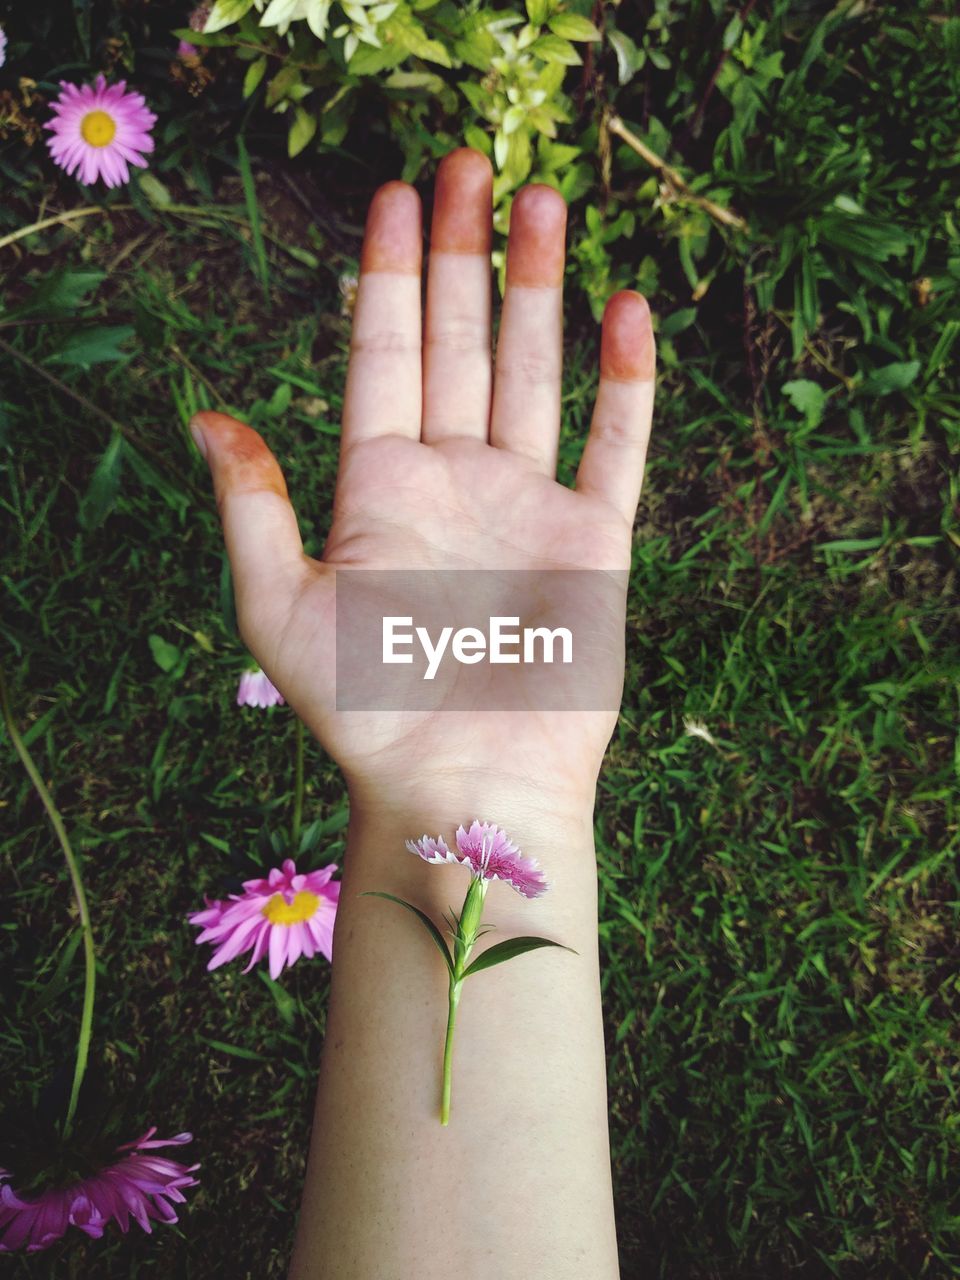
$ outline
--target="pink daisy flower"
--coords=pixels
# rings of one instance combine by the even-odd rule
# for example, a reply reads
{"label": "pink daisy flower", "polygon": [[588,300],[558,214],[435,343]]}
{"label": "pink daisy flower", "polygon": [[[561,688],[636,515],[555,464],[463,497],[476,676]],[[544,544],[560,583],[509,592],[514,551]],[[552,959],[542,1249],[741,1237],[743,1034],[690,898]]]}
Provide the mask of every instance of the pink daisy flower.
{"label": "pink daisy flower", "polygon": [[2,27],[0,27],[0,67],[4,66],[6,59],[6,55],[7,37]]}
{"label": "pink daisy flower", "polygon": [[187,1166],[153,1154],[151,1149],[190,1142],[193,1135],[184,1132],[166,1140],[154,1140],[155,1125],[139,1139],[116,1148],[131,1153],[87,1178],[66,1187],[51,1188],[34,1197],[22,1200],[9,1184],[10,1172],[0,1168],[0,1253],[25,1248],[29,1253],[42,1250],[61,1238],[72,1224],[92,1238],[102,1238],[106,1224],[114,1219],[124,1234],[128,1231],[131,1215],[147,1234],[152,1232],[151,1219],[172,1224],[179,1220],[171,1202],[185,1203],[181,1189],[199,1184],[191,1175],[200,1165]]}
{"label": "pink daisy flower", "polygon": [[535,898],[546,892],[549,886],[535,859],[522,856],[520,850],[498,826],[474,820],[468,832],[461,824],[456,833],[457,852],[449,851],[442,837],[433,838],[425,835],[417,841],[406,841],[406,848],[432,864],[455,863],[469,867],[475,878],[482,880],[500,879],[528,898]]}
{"label": "pink daisy flower", "polygon": [[206,909],[188,916],[189,923],[204,928],[195,942],[212,942],[218,947],[206,968],[211,971],[252,948],[252,955],[243,972],[248,972],[269,951],[270,978],[277,979],[285,965],[292,965],[302,954],[310,958],[318,951],[332,961],[333,931],[341,885],[331,879],[338,866],[331,864],[318,871],[298,875],[293,859],[286,859],[281,869],[273,868],[267,877],[243,882],[243,895],[231,895],[227,901],[205,899]]}
{"label": "pink daisy flower", "polygon": [[88,186],[101,177],[108,187],[116,187],[129,181],[128,162],[145,169],[147,163],[142,153],[153,152],[154,144],[149,132],[157,118],[147,107],[142,94],[127,92],[125,80],[108,87],[103,75],[98,75],[94,86],[77,86],[61,80],[61,95],[52,105],[56,118],[43,126],[54,134],[47,141],[53,160],[69,174],[79,171],[79,180]]}
{"label": "pink daisy flower", "polygon": [[263,708],[284,704],[285,700],[263,671],[258,668],[243,673],[240,680],[236,701],[238,706],[244,705]]}

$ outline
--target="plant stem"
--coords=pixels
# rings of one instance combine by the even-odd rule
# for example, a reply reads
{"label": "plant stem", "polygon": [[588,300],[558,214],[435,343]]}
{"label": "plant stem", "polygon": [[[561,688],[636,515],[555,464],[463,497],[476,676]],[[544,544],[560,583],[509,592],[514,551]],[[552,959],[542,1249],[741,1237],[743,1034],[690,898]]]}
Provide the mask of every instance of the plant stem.
{"label": "plant stem", "polygon": [[64,1138],[69,1136],[87,1063],[92,1032],[96,971],[93,935],[89,911],[78,862],[72,848],[62,819],[14,723],[7,696],[6,680],[0,666],[0,709],[12,742],[46,810],[65,855],[83,932],[85,963],[85,984],[76,1062],[68,1107],[62,1133]]}
{"label": "plant stem", "polygon": [[29,225],[0,238],[0,249],[4,248],[29,235],[56,225],[61,225],[74,220],[97,214],[131,210],[134,206],[127,204],[123,204],[106,207],[94,206],[71,209]]}
{"label": "plant stem", "polygon": [[696,205],[716,221],[749,235],[748,223],[737,214],[692,191],[682,175],[649,147],[627,127],[619,116],[614,114],[604,118],[606,127],[612,133],[623,139],[648,165],[661,175],[668,186],[672,188],[676,196]]}
{"label": "plant stem", "polygon": [[452,1053],[456,1014],[462,988],[462,980],[456,981],[452,975],[449,984],[448,1019],[444,1050],[441,1109],[441,1124],[445,1126],[449,1123],[452,1078]]}
{"label": "plant stem", "polygon": [[302,722],[297,716],[295,730],[295,772],[294,803],[292,823],[291,853],[296,856],[299,846],[302,818],[304,783],[304,735]]}
{"label": "plant stem", "polygon": [[483,879],[473,877],[466,894],[460,916],[456,918],[457,927],[454,942],[453,969],[449,978],[448,1020],[444,1050],[441,1109],[441,1124],[446,1126],[449,1121],[452,1078],[452,1052],[456,1016],[465,974],[472,950],[476,942],[480,926],[487,884]]}

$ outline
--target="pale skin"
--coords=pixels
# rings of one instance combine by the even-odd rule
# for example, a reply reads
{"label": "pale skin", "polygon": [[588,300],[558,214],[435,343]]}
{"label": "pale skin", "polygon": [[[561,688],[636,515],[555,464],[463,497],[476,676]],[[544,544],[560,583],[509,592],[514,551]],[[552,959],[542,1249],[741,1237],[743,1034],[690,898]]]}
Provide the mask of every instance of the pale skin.
{"label": "pale skin", "polygon": [[[495,360],[491,356],[491,167],[480,153],[463,147],[444,158],[437,170],[424,316],[421,312],[422,209],[414,187],[393,181],[377,190],[368,213],[353,324],[333,522],[321,561],[307,558],[278,464],[256,431],[220,413],[199,413],[191,426],[211,469],[235,583],[241,635],[260,664],[346,775],[352,816],[335,935],[331,1000],[291,1280],[431,1280],[449,1276],[610,1280],[619,1275],[612,1193],[599,976],[593,811],[598,773],[616,718],[613,712],[360,713],[334,710],[334,578],[337,568],[627,569],[653,406],[654,346],[647,303],[633,291],[614,294],[603,313],[598,394],[574,490],[555,482],[560,411],[566,203],[551,187],[529,184],[514,198],[507,253],[507,282]],[[531,902],[497,881],[489,889],[484,919],[497,927],[475,950],[514,935],[539,934],[576,949],[535,951],[468,980],[458,1015],[450,1125],[437,1120],[447,990],[443,963],[423,929],[406,911],[361,893],[380,889],[413,901],[436,920],[463,900],[469,874],[460,868],[429,866],[403,849],[406,837],[452,832],[475,817],[500,824],[544,870],[552,888]]]}

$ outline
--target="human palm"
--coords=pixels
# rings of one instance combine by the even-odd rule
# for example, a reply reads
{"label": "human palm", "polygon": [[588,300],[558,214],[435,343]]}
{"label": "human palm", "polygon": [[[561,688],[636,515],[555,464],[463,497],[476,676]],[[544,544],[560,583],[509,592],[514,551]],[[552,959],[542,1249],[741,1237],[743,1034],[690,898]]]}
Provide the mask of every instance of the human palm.
{"label": "human palm", "polygon": [[[444,707],[427,711],[336,711],[336,574],[338,570],[484,570],[491,612],[519,613],[509,571],[596,570],[616,582],[598,611],[604,665],[619,697],[625,596],[631,532],[650,424],[653,349],[646,303],[634,292],[614,295],[604,316],[599,391],[575,490],[554,480],[559,429],[564,205],[556,191],[529,186],[513,201],[505,296],[494,370],[490,354],[489,273],[490,167],[480,154],[463,148],[444,159],[437,175],[423,342],[421,338],[419,200],[412,188],[390,182],[375,195],[367,222],[344,405],[343,442],[331,530],[321,560],[305,558],[279,466],[255,431],[220,414],[198,414],[199,438],[212,469],[237,591],[238,615],[244,639],[279,689],[352,780],[387,786],[407,772],[425,769],[558,779],[563,785],[592,787],[615,717],[614,705],[578,713],[539,710],[530,672],[521,665],[497,670],[496,710],[475,699],[477,715],[453,715]],[[377,605],[385,615],[411,613],[399,575],[395,596],[388,577]]]}

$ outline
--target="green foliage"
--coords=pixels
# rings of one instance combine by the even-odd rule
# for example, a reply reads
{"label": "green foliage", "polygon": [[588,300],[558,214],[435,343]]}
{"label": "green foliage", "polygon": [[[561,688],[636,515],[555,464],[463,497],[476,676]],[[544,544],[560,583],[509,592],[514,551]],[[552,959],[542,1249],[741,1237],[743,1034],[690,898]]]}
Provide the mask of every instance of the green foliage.
{"label": "green foliage", "polygon": [[[495,166],[495,226],[506,232],[512,193],[525,181],[543,181],[558,188],[572,205],[588,197],[572,248],[573,280],[587,295],[595,319],[612,291],[648,284],[650,271],[637,272],[635,244],[656,236],[674,245],[679,276],[670,271],[669,287],[678,300],[697,303],[726,276],[745,273],[761,312],[777,314],[788,326],[794,360],[817,331],[825,302],[837,303],[868,343],[875,337],[879,306],[906,306],[908,283],[956,232],[943,207],[922,236],[899,215],[909,165],[946,163],[955,131],[936,111],[903,117],[912,140],[898,158],[907,168],[895,178],[882,141],[918,84],[957,74],[949,58],[950,33],[905,12],[894,30],[883,33],[862,5],[840,4],[824,16],[777,2],[766,17],[696,0],[659,0],[644,18],[627,6],[606,6],[600,28],[591,21],[592,6],[561,6],[553,0],[498,8],[440,3],[336,4],[273,0],[264,11],[228,0],[207,27],[247,65],[242,92],[287,119],[288,154],[343,146],[378,118],[402,151],[402,178],[416,181],[451,147],[464,142],[489,154]],[[633,150],[606,131],[611,112],[631,122],[648,147],[683,173],[686,188],[660,183]],[[745,231],[716,219],[710,208],[751,210]],[[942,306],[957,287],[950,270],[937,276]],[[859,50],[852,60],[841,55],[850,44]],[[503,279],[503,250],[494,258]],[[946,112],[956,125],[956,101]]]}
{"label": "green foliage", "polygon": [[[536,139],[556,139],[559,125],[571,122],[570,102],[561,92],[566,68],[583,64],[575,45],[600,41],[603,35],[585,15],[562,9],[551,0],[516,11],[458,6],[450,1],[396,0],[390,3],[273,0],[261,14],[243,0],[218,0],[206,25],[206,35],[230,31],[238,59],[249,63],[242,86],[245,98],[254,94],[266,76],[263,101],[273,112],[289,115],[288,152],[297,156],[315,136],[321,145],[338,146],[365,102],[365,85],[377,85],[384,96],[390,127],[405,153],[404,178],[418,177],[426,155],[441,156],[458,129],[470,130],[475,143],[494,156],[498,171],[496,203],[528,178],[534,167]],[[441,135],[426,123],[430,116],[441,119]]]}
{"label": "green foliage", "polygon": [[129,353],[120,348],[133,336],[134,328],[130,325],[118,326],[101,326],[71,335],[47,357],[48,362],[72,365],[86,370],[96,363],[124,361],[129,358]]}

